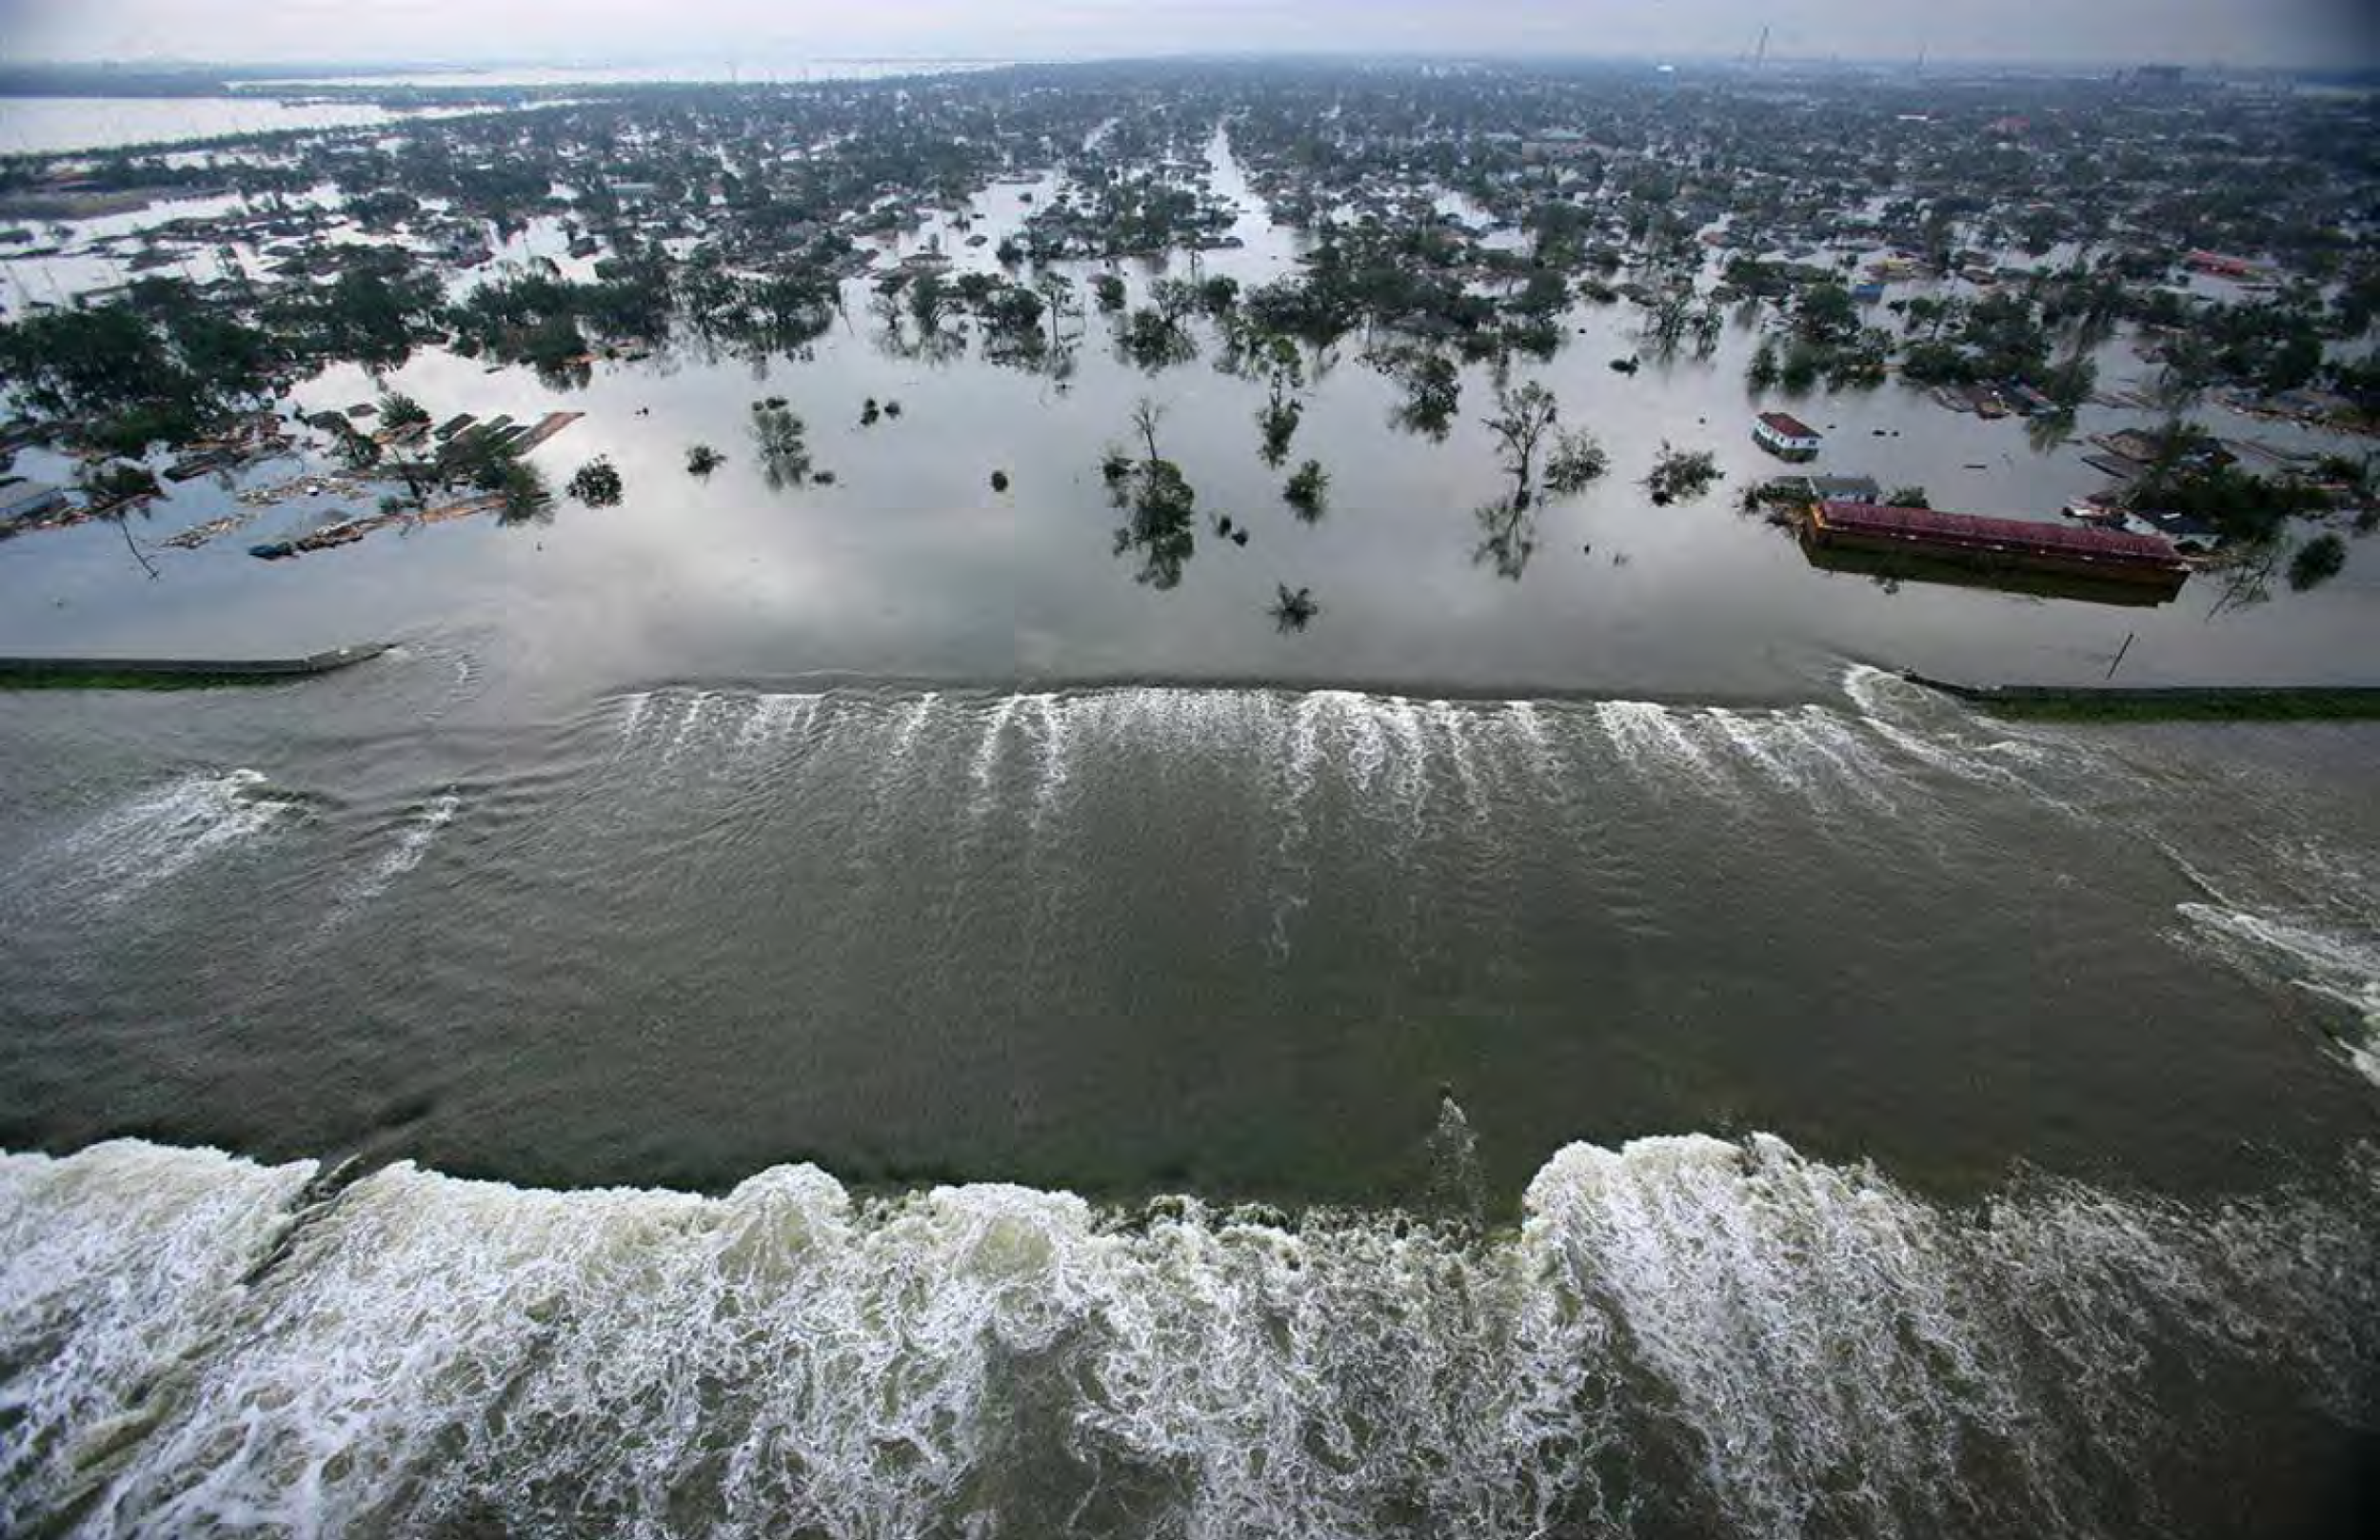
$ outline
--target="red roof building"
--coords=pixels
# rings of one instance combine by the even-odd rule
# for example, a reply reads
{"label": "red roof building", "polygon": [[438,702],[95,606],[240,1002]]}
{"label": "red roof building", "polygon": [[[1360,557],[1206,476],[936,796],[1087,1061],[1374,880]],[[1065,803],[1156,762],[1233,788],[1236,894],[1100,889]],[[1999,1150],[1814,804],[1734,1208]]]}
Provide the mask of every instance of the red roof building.
{"label": "red roof building", "polygon": [[1805,526],[1804,537],[1817,544],[1963,562],[1981,566],[2056,573],[2154,585],[2177,592],[2191,570],[2171,543],[2162,537],[2099,527],[1845,502],[1819,503]]}
{"label": "red roof building", "polygon": [[1815,429],[1786,412],[1768,412],[1759,415],[1752,432],[1755,441],[1773,453],[1788,459],[1807,459],[1815,455],[1822,444],[1822,436]]}
{"label": "red roof building", "polygon": [[2185,259],[2187,265],[2196,270],[2212,275],[2235,279],[2255,277],[2262,271],[2260,265],[2248,259],[2227,254],[2200,249],[2191,251]]}

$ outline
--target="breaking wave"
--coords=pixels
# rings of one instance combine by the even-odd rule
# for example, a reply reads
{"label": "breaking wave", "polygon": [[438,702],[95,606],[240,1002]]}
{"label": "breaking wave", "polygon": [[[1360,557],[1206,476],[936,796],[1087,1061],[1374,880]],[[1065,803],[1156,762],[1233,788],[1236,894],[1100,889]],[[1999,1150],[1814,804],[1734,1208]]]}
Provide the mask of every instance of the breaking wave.
{"label": "breaking wave", "polygon": [[2308,1188],[2199,1207],[2024,1177],[1973,1209],[1931,1204],[1868,1168],[1808,1160],[1776,1139],[1683,1136],[1565,1148],[1537,1174],[1517,1233],[1347,1213],[1287,1220],[1175,1198],[1125,1213],[1056,1193],[988,1184],[864,1199],[811,1166],[766,1170],[720,1198],[649,1191],[535,1192],[392,1165],[315,1204],[314,1170],[119,1141],[66,1157],[0,1155],[0,1530],[63,1522],[93,1532],[612,1532],[655,1535],[1585,1535],[2187,1532],[2200,1516],[2163,1506],[2164,1477],[2224,1435],[2202,1403],[2217,1377],[2247,1375],[2330,1428],[2372,1427],[2380,1355],[2380,1166],[2366,1155]]}

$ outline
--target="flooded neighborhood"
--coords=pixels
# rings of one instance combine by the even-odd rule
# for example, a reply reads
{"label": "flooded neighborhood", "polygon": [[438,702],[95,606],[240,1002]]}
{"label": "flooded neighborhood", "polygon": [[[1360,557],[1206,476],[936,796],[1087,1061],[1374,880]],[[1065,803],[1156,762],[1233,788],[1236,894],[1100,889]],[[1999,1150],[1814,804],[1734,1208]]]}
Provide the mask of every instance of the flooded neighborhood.
{"label": "flooded neighborhood", "polygon": [[[1474,641],[1541,686],[1600,683],[1595,661],[1548,654],[1548,611],[1584,642],[1620,610],[1693,632],[1703,597],[1743,597],[1813,646],[1996,678],[2078,675],[2078,661],[2023,645],[2052,635],[2078,655],[2110,632],[2074,603],[2172,604],[2132,666],[2173,680],[2347,681],[2346,600],[2323,596],[2373,522],[2371,315],[2367,98],[2289,83],[2140,69],[2068,74],[1765,64],[1709,69],[1082,66],[760,88],[650,86],[397,93],[406,108],[373,127],[16,158],[0,199],[12,405],[5,527],[24,541],[89,524],[68,549],[10,551],[29,599],[6,620],[10,646],[173,640],[150,582],[311,648],[332,574],[226,572],[225,554],[307,555],[461,518],[550,532],[563,563],[679,540],[928,584],[995,527],[1017,534],[1015,582],[1031,590],[1049,545],[1120,542],[1112,580],[1162,573],[1166,598],[1131,612],[1122,595],[1022,621],[996,658],[954,650],[922,618],[893,671],[1124,674],[1307,675],[1317,652],[1369,678],[1438,680]],[[1559,489],[1511,474],[1508,397],[1528,385],[1602,468]],[[1275,590],[1310,592],[1329,618],[1285,641],[1188,642],[1159,602],[1235,634]],[[1099,473],[1142,400],[1163,416],[1161,505]],[[378,626],[433,613],[454,579],[443,562],[373,573]],[[1851,563],[1805,468],[1902,516]],[[606,531],[564,484],[598,459],[619,483]],[[1415,570],[1463,641],[1413,646]],[[1310,461],[1330,483],[1327,518],[1284,500],[1287,472]],[[2172,578],[2095,583],[2094,542]],[[1667,453],[1713,457],[1690,498],[1661,495]],[[1773,686],[1681,660],[1679,686]],[[933,418],[879,422],[871,402],[905,393]],[[816,667],[875,662],[785,640]],[[773,438],[750,405],[789,401]],[[2245,177],[2285,198],[2226,194]]]}

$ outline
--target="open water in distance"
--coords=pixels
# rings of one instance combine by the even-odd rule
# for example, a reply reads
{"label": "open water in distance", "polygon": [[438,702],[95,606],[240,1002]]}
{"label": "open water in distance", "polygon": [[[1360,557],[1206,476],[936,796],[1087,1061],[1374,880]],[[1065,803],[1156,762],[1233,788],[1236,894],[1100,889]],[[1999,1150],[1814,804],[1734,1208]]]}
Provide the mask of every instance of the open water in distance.
{"label": "open water in distance", "polygon": [[270,132],[365,127],[403,122],[407,115],[364,103],[292,102],[218,97],[152,98],[0,97],[0,154],[57,153]]}

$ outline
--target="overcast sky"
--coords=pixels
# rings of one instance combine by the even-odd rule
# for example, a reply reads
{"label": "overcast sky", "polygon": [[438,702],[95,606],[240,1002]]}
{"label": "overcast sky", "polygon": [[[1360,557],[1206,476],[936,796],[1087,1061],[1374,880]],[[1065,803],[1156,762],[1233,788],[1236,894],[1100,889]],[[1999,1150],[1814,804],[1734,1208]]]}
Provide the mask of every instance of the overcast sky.
{"label": "overcast sky", "polygon": [[2373,0],[0,0],[0,58],[14,60],[393,61],[740,66],[758,69],[823,57],[1071,57],[1188,52],[1344,51],[1737,56],[1751,49],[1766,23],[1776,56],[1958,59],[2318,65],[2374,61]]}

